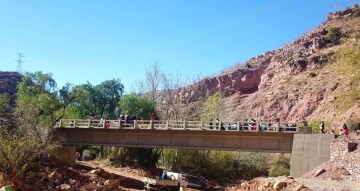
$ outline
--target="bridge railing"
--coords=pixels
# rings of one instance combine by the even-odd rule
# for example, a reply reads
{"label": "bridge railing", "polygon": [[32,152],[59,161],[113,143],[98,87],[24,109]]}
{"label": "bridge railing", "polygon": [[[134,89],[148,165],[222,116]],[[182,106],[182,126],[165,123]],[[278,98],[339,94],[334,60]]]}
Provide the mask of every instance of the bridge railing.
{"label": "bridge railing", "polygon": [[210,131],[216,131],[220,130],[219,128],[219,124],[215,124],[217,123],[214,121],[203,121],[202,124],[202,128],[200,129]]}
{"label": "bridge railing", "polygon": [[281,131],[285,133],[298,133],[299,131],[299,123],[280,123],[280,126],[279,131]]}
{"label": "bridge railing", "polygon": [[195,130],[218,131],[223,130],[228,131],[265,132],[274,132],[295,133],[299,132],[299,123],[290,123],[268,122],[259,121],[255,122],[241,121],[233,122],[235,121],[187,121],[165,120],[135,120],[131,121],[119,120],[101,120],[79,119],[62,119],[54,126],[60,128],[95,128],[116,129],[120,128],[127,129],[144,129],[167,130]]}
{"label": "bridge railing", "polygon": [[252,122],[242,121],[244,122],[239,122],[239,130],[244,131],[249,131],[249,132],[253,131],[255,132],[259,130],[258,125],[256,122]]}
{"label": "bridge railing", "polygon": [[168,120],[168,128],[172,130],[185,130],[185,121],[184,121]]}
{"label": "bridge railing", "polygon": [[203,126],[203,123],[200,121],[184,121],[185,125],[185,129],[188,130],[202,130]]}
{"label": "bridge railing", "polygon": [[152,123],[152,128],[158,130],[167,130],[169,129],[168,124],[169,123],[165,120],[154,120],[149,122]]}
{"label": "bridge railing", "polygon": [[149,120],[138,120],[136,121],[135,122],[135,128],[138,129],[152,129],[152,122]]}

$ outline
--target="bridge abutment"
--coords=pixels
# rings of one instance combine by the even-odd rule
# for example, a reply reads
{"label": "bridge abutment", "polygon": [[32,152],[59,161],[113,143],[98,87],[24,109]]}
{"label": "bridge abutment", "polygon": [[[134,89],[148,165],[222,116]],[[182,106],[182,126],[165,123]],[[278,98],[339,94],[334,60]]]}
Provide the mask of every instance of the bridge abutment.
{"label": "bridge abutment", "polygon": [[290,175],[294,177],[299,177],[305,174],[319,165],[330,160],[330,145],[331,141],[335,139],[335,135],[331,134],[295,134],[293,141],[291,158],[290,171]]}

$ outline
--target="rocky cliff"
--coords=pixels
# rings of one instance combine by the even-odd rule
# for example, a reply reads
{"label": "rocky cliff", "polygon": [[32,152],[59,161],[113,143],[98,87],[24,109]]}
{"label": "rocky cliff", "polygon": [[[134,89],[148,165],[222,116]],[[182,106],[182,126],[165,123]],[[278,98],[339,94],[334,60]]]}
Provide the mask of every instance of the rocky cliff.
{"label": "rocky cliff", "polygon": [[297,40],[277,50],[269,51],[246,62],[216,76],[206,78],[180,90],[179,94],[188,112],[197,103],[202,103],[205,97],[216,92],[221,92],[224,96],[222,101],[226,113],[222,115],[224,120],[239,120],[247,116],[256,116],[267,119],[272,119],[279,117],[281,121],[316,120],[322,120],[334,127],[349,120],[355,120],[360,119],[360,88],[359,84],[360,80],[360,28],[360,10],[357,6],[345,10],[330,14],[324,23]]}
{"label": "rocky cliff", "polygon": [[0,71],[0,94],[7,94],[10,98],[10,104],[13,105],[15,104],[15,96],[17,89],[17,84],[21,79],[22,78],[21,74],[20,74],[16,72],[8,72]]}

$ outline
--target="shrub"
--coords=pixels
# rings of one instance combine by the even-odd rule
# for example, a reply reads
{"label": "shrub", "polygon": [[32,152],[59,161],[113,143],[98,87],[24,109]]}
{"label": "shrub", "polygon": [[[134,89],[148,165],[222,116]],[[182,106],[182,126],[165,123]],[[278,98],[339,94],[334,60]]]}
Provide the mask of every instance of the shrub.
{"label": "shrub", "polygon": [[163,167],[171,169],[175,171],[184,172],[197,175],[202,175],[210,178],[214,178],[222,180],[230,179],[249,178],[259,176],[263,176],[268,174],[268,166],[269,154],[259,153],[238,152],[222,151],[204,151],[184,150],[166,149],[163,153],[162,157],[159,162]]}
{"label": "shrub", "polygon": [[327,31],[327,33],[324,37],[325,39],[335,45],[339,44],[340,40],[339,42],[341,35],[340,30],[337,28],[330,28]]}
{"label": "shrub", "polygon": [[55,149],[58,145],[50,143],[50,141],[46,141],[46,139],[41,139],[38,132],[37,132],[32,128],[27,127],[29,126],[18,126],[18,127],[9,129],[0,127],[0,172],[4,172],[3,173],[5,180],[12,182],[13,186],[16,190],[29,190],[26,185],[23,185],[22,181],[26,172],[28,167],[32,165],[36,158],[43,156],[49,153]]}
{"label": "shrub", "polygon": [[284,155],[278,155],[272,162],[271,160],[271,165],[270,169],[269,174],[270,177],[283,176],[288,176],[290,171],[290,158]]}
{"label": "shrub", "polygon": [[269,174],[270,177],[285,176],[289,176],[290,174],[290,170],[286,168],[282,167],[274,167],[270,169]]}
{"label": "shrub", "polygon": [[309,74],[310,78],[311,76],[312,78],[317,76],[318,75],[314,72],[310,72]]}
{"label": "shrub", "polygon": [[[309,126],[312,130],[312,133],[319,133],[320,129],[320,124],[321,120],[311,120],[313,121],[309,121]],[[326,121],[324,121],[324,126],[326,130],[330,125],[330,123]]]}

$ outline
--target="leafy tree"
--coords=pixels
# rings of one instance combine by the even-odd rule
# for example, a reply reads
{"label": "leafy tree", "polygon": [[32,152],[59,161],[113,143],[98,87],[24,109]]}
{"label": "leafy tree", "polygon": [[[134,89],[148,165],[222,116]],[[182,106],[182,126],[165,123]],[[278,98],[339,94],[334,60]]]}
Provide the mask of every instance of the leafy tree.
{"label": "leafy tree", "polygon": [[[136,148],[123,148],[114,155],[114,154],[111,155],[113,163],[118,163],[123,166],[130,165],[138,165],[146,167],[154,167],[157,163],[161,153],[162,149],[137,148]],[[155,113],[155,103],[150,99],[146,97],[140,96],[135,95],[137,94],[130,94],[122,97],[119,103],[120,108],[122,113],[127,114],[136,114],[138,118],[142,118],[147,119],[149,118],[149,114]]]}
{"label": "leafy tree", "polygon": [[205,102],[204,103],[204,109],[202,114],[201,115],[201,120],[206,121],[210,120],[211,119],[220,118],[223,116],[224,112],[224,108],[222,102],[223,95],[219,92],[216,93],[206,98]]}
{"label": "leafy tree", "polygon": [[64,115],[66,107],[71,103],[72,103],[75,98],[71,93],[71,89],[69,85],[65,86],[59,90],[57,90],[56,82],[55,81],[50,74],[44,74],[41,72],[34,73],[28,73],[23,77],[21,81],[18,85],[18,91],[16,97],[16,115],[20,116],[26,116],[26,118],[22,117],[20,123],[23,124],[28,124],[33,127],[39,126],[44,127],[51,127],[55,125]]}
{"label": "leafy tree", "polygon": [[139,96],[135,95],[137,94],[131,94],[123,97],[121,99],[119,103],[119,107],[120,107],[122,113],[127,114],[136,114],[137,117],[140,118],[148,119],[150,114],[155,112],[155,103],[148,98],[147,97]]}
{"label": "leafy tree", "polygon": [[94,86],[89,83],[78,86],[74,88],[74,94],[76,97],[76,102],[74,106],[78,107],[78,115],[84,117],[90,116],[105,117],[111,119],[116,118],[116,108],[119,101],[124,91],[124,87],[121,83],[119,79],[109,80],[105,81],[98,85]]}
{"label": "leafy tree", "polygon": [[[0,124],[0,171],[4,173],[6,179],[12,182],[16,190],[29,190],[30,188],[22,184],[23,175],[26,171],[28,166],[32,164],[37,157],[46,153],[50,152],[58,145],[52,141],[51,137],[52,133],[51,128],[57,121],[61,119],[64,114],[65,108],[71,103],[74,98],[70,92],[71,88],[68,85],[59,90],[57,89],[55,80],[53,80],[50,74],[44,74],[40,72],[34,73],[27,73],[18,84],[18,91],[16,97],[16,105],[14,118],[16,125]],[[6,102],[6,98],[0,98]]]}

